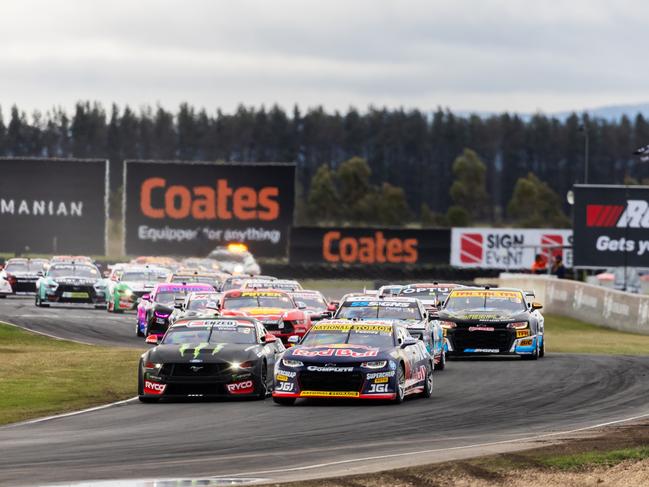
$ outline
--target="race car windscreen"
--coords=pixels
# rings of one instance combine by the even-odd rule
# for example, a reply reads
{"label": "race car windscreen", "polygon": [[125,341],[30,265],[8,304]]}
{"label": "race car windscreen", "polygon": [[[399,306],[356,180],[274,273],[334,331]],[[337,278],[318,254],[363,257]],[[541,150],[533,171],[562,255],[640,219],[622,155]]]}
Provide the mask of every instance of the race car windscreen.
{"label": "race car windscreen", "polygon": [[422,318],[419,308],[416,302],[405,302],[374,300],[369,300],[365,301],[344,301],[336,317],[336,318],[357,319],[363,320],[374,319],[415,320],[421,320]]}
{"label": "race car windscreen", "polygon": [[97,268],[93,266],[81,265],[59,265],[51,266],[48,272],[48,276],[53,278],[66,277],[75,277],[93,279],[99,278],[100,274]]}
{"label": "race car windscreen", "polygon": [[212,344],[216,343],[221,344],[227,343],[234,344],[253,344],[258,343],[253,325],[247,324],[241,324],[233,320],[204,320],[206,321],[189,322],[187,327],[174,327],[168,331],[163,340],[162,344],[189,344],[208,343]]}
{"label": "race car windscreen", "polygon": [[181,291],[173,291],[169,290],[167,291],[160,291],[156,294],[155,301],[158,303],[168,306],[173,306],[176,298],[184,298],[187,292]]}
{"label": "race car windscreen", "polygon": [[200,310],[208,308],[213,309],[218,309],[218,296],[204,296],[206,297],[201,296],[190,300],[187,309],[190,310]]}
{"label": "race car windscreen", "polygon": [[125,271],[121,276],[121,280],[127,282],[164,282],[166,276],[162,273]]}
{"label": "race car windscreen", "polygon": [[378,348],[389,348],[394,346],[392,326],[388,325],[360,324],[332,324],[327,323],[314,325],[310,331],[304,338],[300,345],[307,346],[340,345],[344,344],[353,345],[360,345]]}
{"label": "race car windscreen", "polygon": [[243,263],[247,254],[230,252],[226,250],[222,251],[216,251],[210,254],[210,258],[221,262],[232,263]]}
{"label": "race car windscreen", "polygon": [[8,273],[25,272],[30,272],[35,273],[44,269],[44,263],[40,262],[17,262],[11,263],[11,262],[7,264],[5,269]]}
{"label": "race car windscreen", "polygon": [[451,293],[446,301],[444,310],[454,312],[469,310],[493,310],[513,312],[522,312],[527,310],[523,298],[522,293],[514,291],[484,290],[456,290]]}
{"label": "race car windscreen", "polygon": [[323,310],[327,310],[327,304],[323,298],[319,296],[315,295],[294,295],[295,302],[301,302],[305,304],[308,309]]}
{"label": "race car windscreen", "polygon": [[243,292],[238,296],[229,296],[224,299],[224,309],[266,308],[294,309],[295,305],[291,299],[285,295],[277,293],[247,293]]}

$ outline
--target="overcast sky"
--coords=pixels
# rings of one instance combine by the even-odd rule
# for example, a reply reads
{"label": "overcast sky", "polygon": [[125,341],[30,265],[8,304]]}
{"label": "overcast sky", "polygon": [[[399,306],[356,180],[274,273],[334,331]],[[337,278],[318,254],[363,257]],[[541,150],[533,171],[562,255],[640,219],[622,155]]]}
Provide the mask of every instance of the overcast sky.
{"label": "overcast sky", "polygon": [[371,105],[431,110],[440,105],[454,110],[548,112],[649,101],[649,70],[646,63],[649,40],[649,3],[645,0],[474,0],[318,0],[105,0],[0,0],[0,102],[6,119],[9,105],[45,110],[55,105],[70,107],[78,98],[136,106],[158,103],[172,109],[184,100],[213,112],[218,106],[230,112],[238,103],[309,107],[323,104],[327,109],[366,108]]}

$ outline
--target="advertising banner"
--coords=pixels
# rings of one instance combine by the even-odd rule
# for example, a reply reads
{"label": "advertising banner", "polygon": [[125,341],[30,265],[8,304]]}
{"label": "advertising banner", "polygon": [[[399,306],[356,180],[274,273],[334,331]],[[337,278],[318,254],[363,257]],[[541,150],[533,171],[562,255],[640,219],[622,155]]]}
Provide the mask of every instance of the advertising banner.
{"label": "advertising banner", "polygon": [[642,186],[576,185],[574,189],[575,200],[574,207],[575,265],[581,267],[615,267],[620,266],[649,267],[649,187]]}
{"label": "advertising banner", "polygon": [[386,228],[296,227],[291,230],[290,264],[319,263],[335,264],[394,265],[444,264],[448,262],[450,230],[446,229],[402,229]]}
{"label": "advertising banner", "polygon": [[106,237],[108,160],[17,158],[0,158],[0,251],[15,253],[104,254]]}
{"label": "advertising banner", "polygon": [[264,257],[285,257],[287,252],[288,234],[293,218],[295,183],[295,165],[275,163],[246,164],[172,161],[124,161],[124,178],[125,252],[130,255],[162,255],[205,256],[217,246],[235,242],[246,244],[254,255]]}
{"label": "advertising banner", "polygon": [[507,270],[522,269],[530,269],[534,261],[536,254],[542,254],[549,264],[552,256],[561,254],[566,267],[572,267],[572,250],[564,248],[572,245],[572,230],[565,229],[469,228],[453,228],[451,234],[451,258],[450,262],[452,266],[466,268],[482,268]]}

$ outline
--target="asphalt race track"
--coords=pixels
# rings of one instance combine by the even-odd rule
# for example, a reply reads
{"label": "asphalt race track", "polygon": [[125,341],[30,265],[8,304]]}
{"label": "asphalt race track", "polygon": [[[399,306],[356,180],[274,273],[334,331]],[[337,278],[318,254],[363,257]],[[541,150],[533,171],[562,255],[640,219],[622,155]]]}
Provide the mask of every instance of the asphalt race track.
{"label": "asphalt race track", "polygon": [[[467,454],[466,446],[528,438],[546,433],[570,430],[649,413],[649,358],[550,354],[537,362],[523,362],[516,359],[450,361],[446,370],[436,374],[434,398],[409,400],[400,406],[364,403],[299,401],[293,408],[274,405],[271,400],[238,402],[176,402],[144,405],[136,401],[96,411],[41,422],[0,427],[0,484],[38,484],[96,479],[193,478],[244,476],[277,481],[372,470],[421,463]],[[30,298],[0,299],[0,319],[49,334],[95,343],[143,346],[143,341],[134,337],[134,314],[119,316],[92,309],[37,309]]]}

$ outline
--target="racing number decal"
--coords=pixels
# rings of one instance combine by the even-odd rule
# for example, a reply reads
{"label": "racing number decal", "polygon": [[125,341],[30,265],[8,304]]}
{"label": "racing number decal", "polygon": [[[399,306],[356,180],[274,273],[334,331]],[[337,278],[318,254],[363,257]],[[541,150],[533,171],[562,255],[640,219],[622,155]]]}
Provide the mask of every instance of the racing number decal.
{"label": "racing number decal", "polygon": [[278,391],[288,392],[292,392],[294,389],[294,383],[290,382],[282,382],[277,384],[276,389]]}
{"label": "racing number decal", "polygon": [[385,393],[389,392],[388,389],[388,385],[389,384],[385,383],[380,384],[372,383],[369,390],[368,389],[368,393]]}

